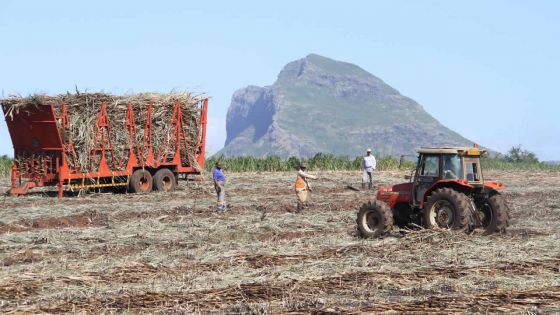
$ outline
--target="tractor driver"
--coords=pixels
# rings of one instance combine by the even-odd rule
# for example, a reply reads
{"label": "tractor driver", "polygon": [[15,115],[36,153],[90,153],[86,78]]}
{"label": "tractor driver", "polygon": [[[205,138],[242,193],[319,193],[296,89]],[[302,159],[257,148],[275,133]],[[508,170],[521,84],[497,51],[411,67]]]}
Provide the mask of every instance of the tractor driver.
{"label": "tractor driver", "polygon": [[452,180],[461,178],[458,176],[462,174],[461,162],[461,158],[457,155],[444,155],[444,164],[443,168],[444,172],[444,179],[448,179]]}

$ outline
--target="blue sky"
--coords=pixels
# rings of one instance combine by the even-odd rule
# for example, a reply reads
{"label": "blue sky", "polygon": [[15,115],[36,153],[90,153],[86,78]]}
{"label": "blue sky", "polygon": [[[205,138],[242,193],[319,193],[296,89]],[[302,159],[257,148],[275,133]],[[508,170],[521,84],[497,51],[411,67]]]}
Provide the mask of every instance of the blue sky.
{"label": "blue sky", "polygon": [[[16,93],[24,95],[37,92],[56,94],[74,90],[75,84],[82,90],[124,93],[147,91],[168,92],[172,89],[206,91],[212,96],[210,113],[208,147],[213,153],[222,147],[225,139],[225,117],[232,93],[243,86],[272,84],[281,68],[287,63],[313,53],[357,64],[423,105],[426,110],[445,125],[482,145],[502,151],[518,144],[536,153],[542,160],[560,160],[560,107],[558,102],[560,63],[560,7],[559,1],[343,1],[277,1],[273,3],[262,1],[7,1],[0,1],[0,88],[5,96]],[[12,154],[12,145],[3,119],[0,123],[0,154]]]}

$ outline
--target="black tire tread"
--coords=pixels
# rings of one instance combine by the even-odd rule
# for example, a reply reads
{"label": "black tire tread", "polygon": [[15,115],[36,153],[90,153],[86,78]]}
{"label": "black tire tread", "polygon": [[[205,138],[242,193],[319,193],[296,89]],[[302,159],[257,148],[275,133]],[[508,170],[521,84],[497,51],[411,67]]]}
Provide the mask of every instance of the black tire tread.
{"label": "black tire tread", "polygon": [[176,187],[176,177],[174,173],[170,170],[167,168],[162,168],[157,171],[153,177],[153,184],[154,190],[161,191],[166,191],[164,186],[163,183],[162,179],[166,176],[170,176],[172,179],[172,187],[168,190],[167,191],[174,191]]}
{"label": "black tire tread", "polygon": [[[140,169],[136,169],[138,170],[134,171],[130,178],[129,186],[129,190],[134,193],[147,193],[151,191],[153,187],[153,179],[151,174],[148,170]],[[139,185],[140,179],[145,176],[148,178],[148,182],[150,183],[150,189],[147,191],[143,191],[139,188],[138,183]]]}
{"label": "black tire tread", "polygon": [[427,199],[424,208],[423,218],[424,220],[424,226],[427,228],[435,228],[431,224],[429,218],[429,210],[435,202],[441,199],[447,199],[455,208],[455,213],[456,219],[451,229],[463,229],[468,227],[470,222],[470,207],[468,197],[462,193],[450,188],[439,188],[432,192],[430,196]]}
{"label": "black tire tread", "polygon": [[[392,212],[390,208],[384,203],[380,201],[375,200],[362,205],[358,212],[356,222],[358,227],[358,231],[361,237],[366,238],[373,238],[382,236],[388,233],[392,230],[394,222]],[[381,227],[372,232],[367,230],[362,226],[363,218],[368,212],[373,210],[373,211],[377,211],[380,216],[382,220]]]}
{"label": "black tire tread", "polygon": [[509,208],[503,196],[497,193],[488,198],[487,202],[491,209],[492,213],[492,219],[489,225],[486,227],[485,232],[486,235],[497,233],[501,234],[505,233],[506,229],[509,225],[509,221],[510,217]]}

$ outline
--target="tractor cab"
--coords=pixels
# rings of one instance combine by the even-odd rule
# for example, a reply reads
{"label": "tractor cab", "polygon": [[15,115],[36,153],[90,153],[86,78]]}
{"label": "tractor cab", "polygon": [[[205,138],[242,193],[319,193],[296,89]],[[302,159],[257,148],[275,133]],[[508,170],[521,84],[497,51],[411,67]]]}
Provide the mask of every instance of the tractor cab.
{"label": "tractor cab", "polygon": [[452,148],[421,148],[417,150],[419,155],[416,169],[413,177],[412,194],[414,201],[414,205],[421,205],[425,197],[427,191],[440,181],[442,185],[451,185],[455,184],[476,186],[480,187],[484,185],[483,177],[480,165],[480,157],[487,154],[486,150],[481,150],[476,147],[471,148],[457,147]]}

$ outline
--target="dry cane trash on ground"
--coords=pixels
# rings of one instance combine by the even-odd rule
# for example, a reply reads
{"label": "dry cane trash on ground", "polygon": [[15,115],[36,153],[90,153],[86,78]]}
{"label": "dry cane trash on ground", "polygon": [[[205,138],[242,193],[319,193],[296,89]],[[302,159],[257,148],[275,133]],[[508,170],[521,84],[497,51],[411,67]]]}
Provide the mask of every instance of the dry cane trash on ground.
{"label": "dry cane trash on ground", "polygon": [[[0,313],[210,313],[305,314],[314,312],[355,313],[364,312],[411,313],[514,313],[553,314],[560,311],[560,230],[555,222],[560,221],[560,173],[504,172],[488,171],[485,177],[507,182],[508,187],[504,194],[511,208],[512,220],[506,234],[488,236],[441,230],[420,229],[394,232],[385,238],[364,240],[356,236],[356,213],[361,204],[375,197],[375,191],[353,191],[346,186],[359,184],[360,172],[325,172],[321,174],[329,180],[315,184],[310,207],[302,214],[293,213],[296,201],[293,189],[294,172],[228,173],[228,202],[234,206],[223,217],[212,216],[215,194],[205,194],[191,183],[182,182],[175,192],[140,195],[124,194],[92,194],[59,200],[46,197],[39,192],[18,198],[6,196],[0,201]],[[376,177],[380,185],[399,183],[406,172],[381,172]],[[0,181],[0,188],[10,187],[9,179]]]}

